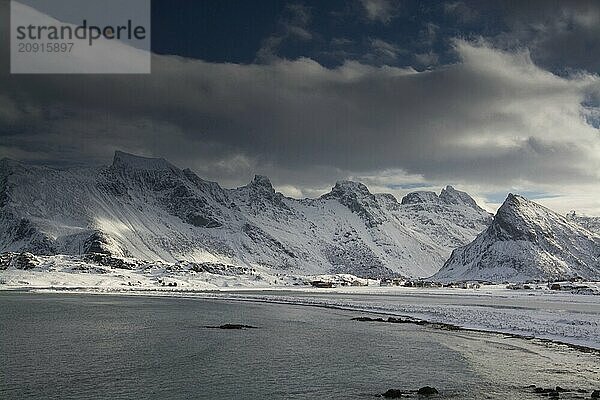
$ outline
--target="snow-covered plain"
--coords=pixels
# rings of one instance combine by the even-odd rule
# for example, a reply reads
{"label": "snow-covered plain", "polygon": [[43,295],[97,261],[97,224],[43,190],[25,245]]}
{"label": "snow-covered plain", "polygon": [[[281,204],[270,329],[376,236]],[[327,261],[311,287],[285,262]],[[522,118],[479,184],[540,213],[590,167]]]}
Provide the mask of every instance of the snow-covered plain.
{"label": "snow-covered plain", "polygon": [[[478,289],[387,287],[377,286],[377,281],[369,281],[369,286],[349,286],[326,289],[318,289],[305,284],[310,281],[324,276],[286,276],[258,270],[245,275],[225,276],[206,272],[170,275],[163,272],[141,274],[130,270],[111,270],[103,274],[90,273],[50,272],[26,271],[13,269],[0,272],[0,290],[65,291],[87,293],[187,297],[245,301],[268,302],[339,308],[371,313],[410,317],[433,322],[456,325],[463,328],[504,333],[549,340],[592,348],[600,351],[600,283],[581,283],[591,288],[584,294],[549,290],[547,285],[531,285],[532,290],[512,290],[503,285],[482,286]],[[338,275],[337,279],[344,278],[350,281],[355,278],[349,275]],[[176,282],[178,286],[167,286]]]}

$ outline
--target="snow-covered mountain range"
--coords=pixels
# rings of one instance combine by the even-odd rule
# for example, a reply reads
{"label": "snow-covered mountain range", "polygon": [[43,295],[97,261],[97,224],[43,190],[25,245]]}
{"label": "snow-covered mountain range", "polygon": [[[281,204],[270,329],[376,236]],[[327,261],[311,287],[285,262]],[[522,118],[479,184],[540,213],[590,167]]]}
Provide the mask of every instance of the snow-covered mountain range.
{"label": "snow-covered mountain range", "polygon": [[[407,194],[399,203],[391,194],[372,194],[364,184],[350,181],[337,182],[330,192],[316,199],[293,199],[276,192],[267,177],[257,176],[248,185],[234,189],[223,188],[216,183],[203,180],[188,169],[182,170],[163,159],[147,158],[116,151],[112,165],[98,168],[57,168],[29,165],[6,159],[0,161],[0,252],[31,253],[35,255],[72,255],[79,271],[86,262],[134,267],[142,265],[146,269],[156,265],[172,269],[223,271],[267,270],[276,275],[352,274],[365,277],[400,275],[446,281],[469,280],[518,281],[579,276],[589,279],[600,279],[600,219],[572,213],[562,216],[518,195],[509,195],[494,217],[478,206],[468,194],[448,186],[439,193],[424,191]],[[8,265],[20,265],[20,258],[6,257]],[[44,261],[48,265],[60,265],[66,258]],[[87,255],[109,255],[111,262]]]}
{"label": "snow-covered mountain range", "polygon": [[434,278],[440,280],[461,280],[520,281],[532,279],[563,279],[577,276],[592,280],[600,280],[600,235],[593,233],[595,218],[578,218],[574,212],[564,217],[521,196],[510,194],[497,212],[492,224],[471,243],[454,250],[450,258]]}
{"label": "snow-covered mountain range", "polygon": [[112,166],[96,168],[56,168],[28,165],[7,159],[0,161],[0,252],[29,252],[40,255],[102,253],[118,257],[167,262],[209,262],[251,267],[259,266],[290,274],[351,273],[361,276],[381,276],[399,274],[415,277],[427,277],[438,271],[453,249],[467,244],[492,223],[492,216],[477,205],[470,196],[449,186],[440,193],[418,192],[407,195],[399,202],[390,194],[372,194],[363,184],[347,181],[338,182],[330,192],[317,199],[293,199],[276,192],[267,177],[257,176],[248,185],[234,189],[226,189],[213,182],[205,181],[188,169],[182,170],[163,159],[146,158],[116,151]]}

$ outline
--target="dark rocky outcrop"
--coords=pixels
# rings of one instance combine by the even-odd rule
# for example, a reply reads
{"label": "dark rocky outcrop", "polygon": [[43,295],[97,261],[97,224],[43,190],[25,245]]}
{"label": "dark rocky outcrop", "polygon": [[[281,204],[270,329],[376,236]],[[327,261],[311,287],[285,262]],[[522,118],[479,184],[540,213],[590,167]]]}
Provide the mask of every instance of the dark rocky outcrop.
{"label": "dark rocky outcrop", "polygon": [[385,319],[381,318],[362,317],[355,317],[351,319],[355,321],[366,322],[385,322]]}
{"label": "dark rocky outcrop", "polygon": [[139,265],[129,260],[105,254],[95,253],[85,254],[84,259],[85,261],[103,266],[119,269],[132,270]]}
{"label": "dark rocky outcrop", "polygon": [[435,192],[431,191],[416,191],[418,192],[413,192],[406,195],[402,198],[401,203],[403,205],[413,204],[428,203],[434,203],[439,202],[439,197]]}
{"label": "dark rocky outcrop", "polygon": [[0,254],[0,270],[5,270],[9,268],[13,268],[21,270],[31,270],[37,267],[40,263],[37,257],[33,254],[27,252],[19,253],[13,253],[9,252]]}
{"label": "dark rocky outcrop", "polygon": [[229,324],[225,324],[217,326],[207,326],[207,328],[217,329],[230,330],[238,330],[253,329],[257,329],[257,327],[249,325],[241,324],[233,324],[227,323]]}
{"label": "dark rocky outcrop", "polygon": [[455,325],[442,323],[432,322],[411,318],[389,317],[386,319],[382,318],[360,317],[356,317],[351,319],[353,320],[363,322],[378,322],[398,324],[413,324],[423,326],[427,326],[438,329],[454,331],[462,329]]}
{"label": "dark rocky outcrop", "polygon": [[386,392],[381,394],[380,396],[386,398],[390,398],[394,399],[401,398],[408,398],[412,397],[416,393],[419,397],[423,396],[427,397],[432,396],[439,394],[439,392],[434,387],[426,386],[416,390],[388,389]]}
{"label": "dark rocky outcrop", "polygon": [[442,190],[439,196],[439,199],[447,204],[464,205],[472,208],[481,210],[473,198],[465,192],[457,190],[453,186],[448,185],[445,189]]}
{"label": "dark rocky outcrop", "polygon": [[417,394],[425,396],[430,396],[434,395],[439,394],[438,390],[433,387],[427,386],[420,388],[417,392]]}
{"label": "dark rocky outcrop", "polygon": [[[531,390],[531,392],[538,395],[542,397],[551,398],[561,398],[561,393],[568,394],[567,398],[574,398],[583,399],[582,394],[588,393],[588,390],[580,388],[576,389],[570,388],[564,388],[560,386],[553,387],[550,388],[533,385],[530,385],[525,388]],[[597,390],[591,393],[591,399],[600,399],[600,391]]]}
{"label": "dark rocky outcrop", "polygon": [[281,252],[292,258],[296,257],[295,253],[279,241],[258,227],[251,224],[247,223],[242,226],[242,231],[251,239],[256,243]]}
{"label": "dark rocky outcrop", "polygon": [[84,241],[83,248],[85,254],[93,254],[91,253],[110,255],[111,251],[109,247],[109,242],[110,240],[107,235],[99,231],[94,232]]}
{"label": "dark rocky outcrop", "polygon": [[395,399],[404,397],[408,394],[401,390],[397,389],[388,389],[386,392],[381,395],[382,397],[387,398]]}

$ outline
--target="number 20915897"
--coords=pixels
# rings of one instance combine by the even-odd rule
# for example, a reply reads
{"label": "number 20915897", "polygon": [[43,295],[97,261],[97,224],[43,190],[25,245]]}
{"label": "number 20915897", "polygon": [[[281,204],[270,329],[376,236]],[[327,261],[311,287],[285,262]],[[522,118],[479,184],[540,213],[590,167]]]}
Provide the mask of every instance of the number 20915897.
{"label": "number 20915897", "polygon": [[17,44],[18,48],[18,52],[23,53],[69,53],[73,50],[74,43],[60,42],[62,43],[49,43],[27,42],[21,42]]}

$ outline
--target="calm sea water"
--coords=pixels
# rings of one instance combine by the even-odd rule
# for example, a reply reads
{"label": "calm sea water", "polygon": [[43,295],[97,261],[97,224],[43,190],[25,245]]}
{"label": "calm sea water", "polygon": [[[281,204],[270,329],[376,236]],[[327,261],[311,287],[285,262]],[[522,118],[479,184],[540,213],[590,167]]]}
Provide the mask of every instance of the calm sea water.
{"label": "calm sea water", "polygon": [[[532,384],[591,389],[600,384],[599,357],[556,346],[543,345],[497,335],[442,331],[422,326],[356,322],[351,320],[357,313],[312,307],[196,299],[19,293],[0,293],[0,399],[341,399],[368,399],[391,388],[414,389],[427,385],[439,388],[442,398],[473,399],[537,399],[523,387]],[[205,326],[240,322],[260,328],[242,331],[209,329]]]}

